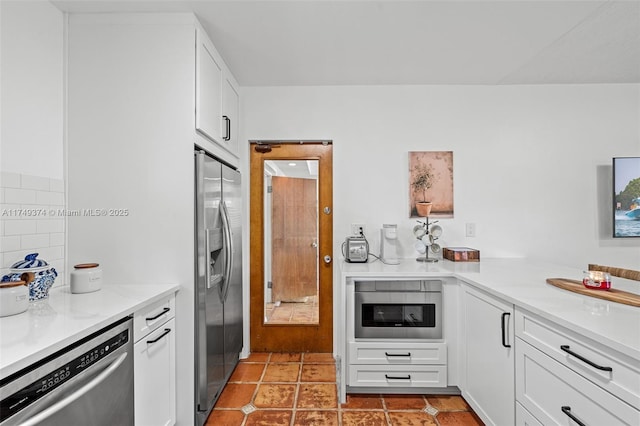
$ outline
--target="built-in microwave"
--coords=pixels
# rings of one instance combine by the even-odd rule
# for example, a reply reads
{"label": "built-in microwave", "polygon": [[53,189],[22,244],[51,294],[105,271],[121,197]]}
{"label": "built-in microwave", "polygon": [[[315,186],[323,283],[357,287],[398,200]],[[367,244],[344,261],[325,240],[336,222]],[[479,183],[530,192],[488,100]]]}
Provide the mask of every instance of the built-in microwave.
{"label": "built-in microwave", "polygon": [[403,280],[401,281],[355,281],[355,338],[391,338],[442,339],[442,280]]}

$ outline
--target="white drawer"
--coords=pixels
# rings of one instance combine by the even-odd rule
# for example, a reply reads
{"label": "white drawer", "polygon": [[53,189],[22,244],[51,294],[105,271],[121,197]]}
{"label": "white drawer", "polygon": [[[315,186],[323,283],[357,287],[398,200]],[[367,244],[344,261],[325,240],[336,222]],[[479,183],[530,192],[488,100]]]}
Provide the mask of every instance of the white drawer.
{"label": "white drawer", "polygon": [[149,305],[136,312],[134,316],[134,340],[136,342],[159,327],[170,319],[175,317],[175,297],[173,295]]}
{"label": "white drawer", "polygon": [[516,402],[515,406],[516,410],[515,412],[516,416],[516,426],[545,426],[539,422],[536,418],[523,407],[520,403]]}
{"label": "white drawer", "polygon": [[627,404],[525,342],[518,340],[516,344],[516,400],[540,422],[545,425],[558,424],[568,425],[579,424],[575,419],[587,425],[628,425],[638,426],[640,422],[640,411]]}
{"label": "white drawer", "polygon": [[353,387],[402,387],[406,388],[417,387],[447,387],[447,368],[443,365],[414,365],[410,366],[394,365],[349,365],[349,385]]}
{"label": "white drawer", "polygon": [[348,355],[350,364],[368,364],[399,365],[447,364],[447,348],[446,343],[396,343],[364,342],[349,342]]}
{"label": "white drawer", "polygon": [[[549,322],[534,315],[517,310],[515,318],[516,330],[516,335],[564,365],[634,406],[640,406],[640,360],[635,360],[628,357],[576,333]],[[603,370],[589,364],[589,362],[606,369],[611,369],[611,371]]]}

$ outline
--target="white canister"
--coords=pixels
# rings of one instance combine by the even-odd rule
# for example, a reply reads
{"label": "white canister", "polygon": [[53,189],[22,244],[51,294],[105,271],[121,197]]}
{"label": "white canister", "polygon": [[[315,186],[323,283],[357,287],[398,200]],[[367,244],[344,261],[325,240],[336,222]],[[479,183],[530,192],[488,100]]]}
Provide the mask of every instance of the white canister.
{"label": "white canister", "polygon": [[101,289],[102,277],[102,269],[100,269],[98,263],[85,263],[81,264],[75,265],[70,277],[70,287],[71,293],[87,293],[97,291]]}
{"label": "white canister", "polygon": [[0,283],[0,317],[14,315],[27,311],[29,304],[29,289],[25,281],[14,281],[12,282],[4,282]]}

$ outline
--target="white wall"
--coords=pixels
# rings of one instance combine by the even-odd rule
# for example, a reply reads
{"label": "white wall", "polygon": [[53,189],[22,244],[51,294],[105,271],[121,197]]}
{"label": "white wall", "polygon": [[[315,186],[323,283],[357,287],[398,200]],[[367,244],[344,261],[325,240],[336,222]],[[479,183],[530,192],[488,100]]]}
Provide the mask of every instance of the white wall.
{"label": "white wall", "polygon": [[54,285],[64,284],[65,218],[58,212],[64,207],[63,144],[64,113],[63,14],[48,1],[4,1],[0,2],[0,171],[0,205],[2,212],[0,219],[0,274],[8,273],[8,267],[31,252],[37,252],[60,273]]}
{"label": "white wall", "polygon": [[[402,257],[416,257],[411,229],[415,224],[408,214],[408,151],[450,150],[454,151],[454,219],[440,219],[443,229],[442,246],[468,246],[481,250],[481,257],[531,257],[583,268],[592,263],[637,269],[640,264],[640,239],[612,239],[609,214],[612,156],[640,156],[640,85],[559,85],[555,86],[443,86],[243,87],[243,139],[331,139],[334,143],[334,236],[336,256],[352,222],[366,224],[372,252],[378,253],[380,229],[383,223],[397,223]],[[465,238],[464,231],[467,222],[477,223],[477,238]]]}

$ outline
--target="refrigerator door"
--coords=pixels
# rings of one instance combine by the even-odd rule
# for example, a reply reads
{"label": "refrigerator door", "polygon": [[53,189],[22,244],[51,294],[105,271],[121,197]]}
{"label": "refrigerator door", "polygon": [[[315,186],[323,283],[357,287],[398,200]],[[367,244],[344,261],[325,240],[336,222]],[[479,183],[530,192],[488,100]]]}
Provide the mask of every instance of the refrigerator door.
{"label": "refrigerator door", "polygon": [[227,248],[230,255],[229,263],[230,269],[227,275],[228,279],[224,281],[223,293],[224,307],[224,355],[225,371],[228,377],[237,364],[243,341],[242,281],[242,237],[241,233],[242,221],[241,177],[240,173],[224,165],[222,166],[223,194],[222,199],[223,205],[221,213],[225,216],[229,227]]}
{"label": "refrigerator door", "polygon": [[203,423],[215,400],[221,391],[226,379],[224,367],[224,321],[222,296],[225,256],[222,222],[220,216],[220,205],[222,190],[221,164],[201,152],[196,152],[196,176],[195,241],[196,263],[195,268],[196,292],[196,316],[195,320],[196,334],[196,402],[199,415],[199,424]]}

